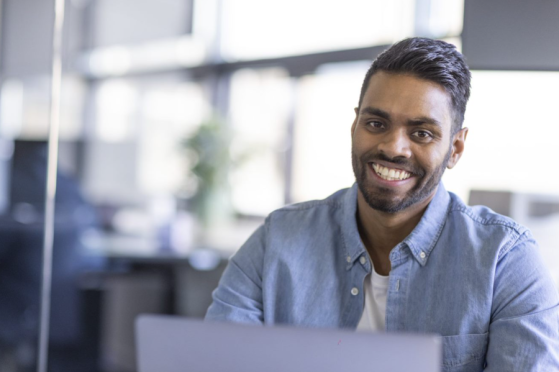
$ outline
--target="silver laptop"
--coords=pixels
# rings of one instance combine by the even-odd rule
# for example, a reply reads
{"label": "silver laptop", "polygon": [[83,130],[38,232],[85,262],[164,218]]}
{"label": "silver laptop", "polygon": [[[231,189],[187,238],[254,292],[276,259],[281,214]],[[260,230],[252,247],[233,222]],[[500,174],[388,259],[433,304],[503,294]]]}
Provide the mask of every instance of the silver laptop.
{"label": "silver laptop", "polygon": [[347,372],[356,371],[403,372],[437,372],[441,370],[442,351],[441,340],[438,336],[383,333],[370,333],[331,329],[313,329],[253,326],[224,323],[213,323],[177,317],[145,315],[138,318],[136,325],[138,372]]}

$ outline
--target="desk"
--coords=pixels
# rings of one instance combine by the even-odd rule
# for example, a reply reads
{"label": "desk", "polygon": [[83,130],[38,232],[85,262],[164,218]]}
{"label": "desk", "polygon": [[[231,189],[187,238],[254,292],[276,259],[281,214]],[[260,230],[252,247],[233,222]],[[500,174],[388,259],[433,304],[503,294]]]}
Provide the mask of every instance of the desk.
{"label": "desk", "polygon": [[[84,274],[80,284],[85,297],[89,299],[90,307],[96,308],[99,315],[89,314],[91,321],[98,323],[97,341],[99,345],[98,356],[103,371],[122,372],[135,370],[134,322],[137,315],[146,313],[157,314],[173,314],[198,318],[202,318],[211,302],[211,293],[215,288],[232,252],[199,247],[193,249],[188,253],[180,253],[159,249],[155,241],[133,237],[103,235],[93,236],[86,237],[87,254],[103,258],[106,262],[105,269],[100,272]],[[137,246],[141,249],[131,249]]]}

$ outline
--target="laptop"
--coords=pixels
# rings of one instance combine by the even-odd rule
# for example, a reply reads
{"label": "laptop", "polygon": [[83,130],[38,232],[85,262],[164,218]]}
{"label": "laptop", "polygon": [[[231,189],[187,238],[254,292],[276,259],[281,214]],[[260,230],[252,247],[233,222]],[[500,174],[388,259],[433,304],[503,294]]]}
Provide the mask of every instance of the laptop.
{"label": "laptop", "polygon": [[434,335],[424,335],[358,332],[338,329],[317,329],[244,325],[225,323],[215,323],[178,317],[153,315],[142,315],[136,321],[136,332],[138,372],[342,372],[360,371],[397,372],[441,372],[442,350],[441,338]]}

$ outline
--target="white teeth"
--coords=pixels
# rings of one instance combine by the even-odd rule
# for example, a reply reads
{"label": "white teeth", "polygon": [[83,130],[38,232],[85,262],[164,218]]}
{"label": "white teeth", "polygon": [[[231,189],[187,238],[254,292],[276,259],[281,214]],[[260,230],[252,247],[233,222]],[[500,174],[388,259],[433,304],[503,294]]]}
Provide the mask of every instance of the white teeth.
{"label": "white teeth", "polygon": [[392,181],[395,180],[404,180],[411,177],[411,174],[405,171],[401,170],[390,169],[386,167],[384,167],[375,163],[373,163],[373,168],[376,173],[383,179]]}
{"label": "white teeth", "polygon": [[405,171],[401,171],[401,173],[399,177],[400,180],[403,180],[411,177],[411,174]]}

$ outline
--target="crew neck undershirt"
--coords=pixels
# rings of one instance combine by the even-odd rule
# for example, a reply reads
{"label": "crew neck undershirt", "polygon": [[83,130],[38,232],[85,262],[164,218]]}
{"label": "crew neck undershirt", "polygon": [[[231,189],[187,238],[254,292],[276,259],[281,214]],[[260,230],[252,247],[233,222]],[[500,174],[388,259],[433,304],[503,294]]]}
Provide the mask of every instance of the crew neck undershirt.
{"label": "crew neck undershirt", "polygon": [[365,278],[364,285],[364,307],[362,315],[357,327],[357,331],[385,331],[386,304],[387,302],[387,293],[389,282],[389,276],[384,276],[376,273],[373,266],[370,274]]}

